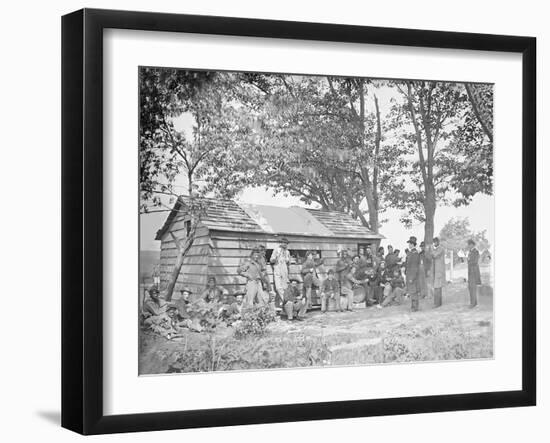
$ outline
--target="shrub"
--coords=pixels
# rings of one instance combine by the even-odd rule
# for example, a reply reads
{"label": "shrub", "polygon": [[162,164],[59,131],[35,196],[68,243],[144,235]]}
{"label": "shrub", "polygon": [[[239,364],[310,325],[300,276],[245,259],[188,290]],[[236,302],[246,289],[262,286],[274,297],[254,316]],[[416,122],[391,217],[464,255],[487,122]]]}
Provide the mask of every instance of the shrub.
{"label": "shrub", "polygon": [[219,303],[206,303],[204,300],[200,299],[190,303],[187,308],[187,310],[191,317],[199,319],[200,325],[208,332],[212,331],[223,322],[219,315],[222,305]]}
{"label": "shrub", "polygon": [[235,323],[235,337],[240,338],[251,336],[260,336],[265,334],[268,324],[278,320],[274,309],[268,305],[263,306],[256,306],[243,309],[241,316],[241,320]]}

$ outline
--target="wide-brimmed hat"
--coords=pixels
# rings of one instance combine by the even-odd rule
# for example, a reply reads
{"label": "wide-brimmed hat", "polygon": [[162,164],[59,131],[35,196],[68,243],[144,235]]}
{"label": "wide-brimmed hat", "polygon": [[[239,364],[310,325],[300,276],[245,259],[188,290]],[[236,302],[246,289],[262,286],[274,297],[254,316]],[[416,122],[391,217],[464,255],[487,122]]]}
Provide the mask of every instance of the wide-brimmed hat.
{"label": "wide-brimmed hat", "polygon": [[411,243],[415,245],[416,247],[417,242],[417,238],[415,236],[411,236],[408,241],[407,243]]}
{"label": "wide-brimmed hat", "polygon": [[155,293],[158,294],[160,293],[159,289],[155,286],[153,286],[148,289],[149,294],[151,294],[151,295]]}

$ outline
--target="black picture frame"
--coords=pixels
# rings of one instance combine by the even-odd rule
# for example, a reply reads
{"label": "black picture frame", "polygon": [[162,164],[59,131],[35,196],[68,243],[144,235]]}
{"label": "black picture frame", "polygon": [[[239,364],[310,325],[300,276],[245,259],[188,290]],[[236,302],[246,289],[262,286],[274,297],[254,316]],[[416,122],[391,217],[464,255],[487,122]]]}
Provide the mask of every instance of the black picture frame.
{"label": "black picture frame", "polygon": [[[340,418],[525,406],[536,405],[536,95],[536,38],[525,37],[386,28],[158,13],[83,9],[64,16],[62,20],[62,368],[62,426],[82,434],[95,434]],[[469,393],[464,394],[263,406],[106,416],[103,412],[103,302],[102,298],[103,236],[103,111],[103,30],[109,28],[324,41],[507,52],[522,54],[522,157],[523,161],[522,218],[522,389],[517,391]]]}

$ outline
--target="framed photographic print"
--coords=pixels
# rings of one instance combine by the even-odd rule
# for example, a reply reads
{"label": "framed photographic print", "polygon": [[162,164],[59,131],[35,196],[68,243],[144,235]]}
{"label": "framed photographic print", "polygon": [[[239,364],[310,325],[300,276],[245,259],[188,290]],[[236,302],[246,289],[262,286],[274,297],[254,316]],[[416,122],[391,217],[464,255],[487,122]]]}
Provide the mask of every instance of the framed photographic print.
{"label": "framed photographic print", "polygon": [[536,398],[536,273],[535,80],[536,42],[534,38],[217,17],[84,9],[62,17],[62,159],[63,163],[62,426],[84,434],[92,434],[535,405]]}

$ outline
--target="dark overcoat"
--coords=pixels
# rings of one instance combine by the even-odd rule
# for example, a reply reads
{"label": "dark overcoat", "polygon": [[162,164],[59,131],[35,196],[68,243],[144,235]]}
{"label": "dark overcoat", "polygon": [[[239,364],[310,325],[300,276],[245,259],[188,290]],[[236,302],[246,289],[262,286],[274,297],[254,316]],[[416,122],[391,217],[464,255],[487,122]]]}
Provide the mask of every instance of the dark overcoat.
{"label": "dark overcoat", "polygon": [[419,281],[420,271],[424,272],[420,262],[421,258],[417,250],[413,248],[408,254],[406,258],[405,266],[406,282],[407,293],[412,294],[416,294],[420,291]]}
{"label": "dark overcoat", "polygon": [[471,284],[480,285],[481,281],[479,263],[479,258],[480,254],[477,248],[472,248],[468,254],[468,282]]}

